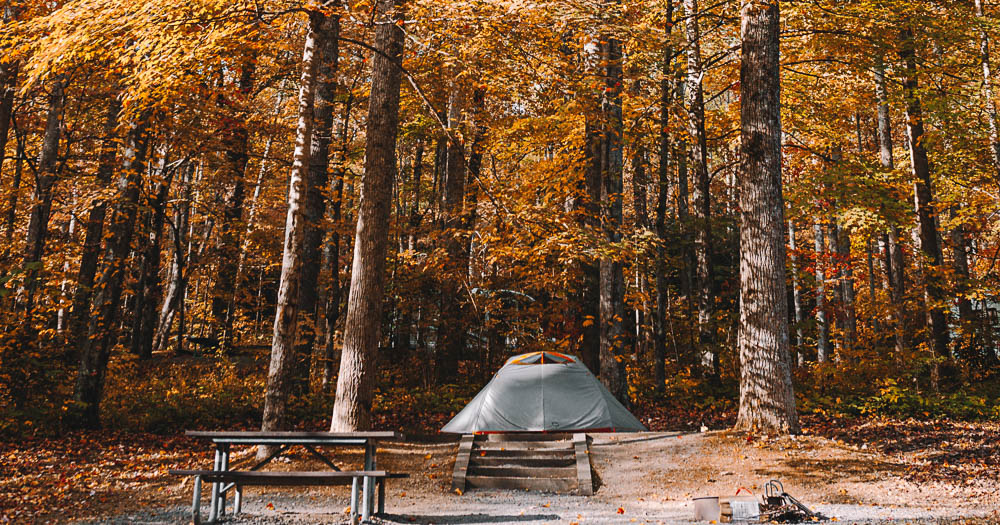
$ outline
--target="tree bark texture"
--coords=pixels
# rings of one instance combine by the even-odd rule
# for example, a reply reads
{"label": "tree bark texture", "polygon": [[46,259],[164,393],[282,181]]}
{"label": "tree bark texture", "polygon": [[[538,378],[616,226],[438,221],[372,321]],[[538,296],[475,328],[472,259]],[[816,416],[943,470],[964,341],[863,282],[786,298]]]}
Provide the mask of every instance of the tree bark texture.
{"label": "tree bark texture", "polygon": [[[603,102],[603,125],[601,157],[601,220],[605,242],[613,245],[620,242],[623,219],[622,195],[623,191],[622,108],[621,100],[622,60],[621,44],[616,38],[608,37],[602,45],[602,57],[606,64],[606,85]],[[626,336],[623,323],[625,315],[624,300],[625,286],[622,261],[605,256],[600,261],[600,380],[618,400],[628,405],[627,381],[625,364],[626,348]]]}
{"label": "tree bark texture", "polygon": [[741,172],[739,192],[741,223],[740,267],[740,310],[739,353],[741,362],[740,381],[740,402],[736,428],[744,430],[756,429],[796,434],[799,430],[790,370],[783,211],[781,176],[781,144],[779,46],[779,4],[773,0],[746,0],[741,9],[742,60],[741,69]]}
{"label": "tree bark texture", "polygon": [[262,431],[279,430],[285,427],[288,400],[291,394],[292,382],[295,365],[294,346],[296,342],[299,287],[302,269],[303,239],[305,216],[303,210],[310,158],[319,52],[324,46],[322,39],[326,34],[320,29],[324,18],[320,11],[312,10],[308,12],[309,24],[303,50],[298,100],[298,115],[295,146],[290,179],[281,272],[276,305],[276,310],[262,424]]}
{"label": "tree bark texture", "polygon": [[385,261],[388,241],[391,198],[396,172],[396,142],[398,130],[402,56],[403,52],[403,32],[398,23],[403,20],[403,12],[395,0],[381,0],[378,5],[378,18],[385,22],[376,27],[375,48],[379,50],[372,58],[372,83],[367,124],[366,153],[358,215],[351,280],[345,324],[344,341],[330,431],[348,431],[368,429],[370,424],[385,286]]}
{"label": "tree bark texture", "polygon": [[94,300],[95,315],[91,317],[86,336],[80,337],[78,345],[79,365],[78,375],[74,391],[74,398],[80,418],[78,423],[85,428],[95,428],[100,425],[99,410],[110,351],[115,341],[119,324],[119,310],[127,269],[127,259],[130,253],[138,212],[140,193],[145,166],[148,141],[146,134],[146,117],[142,115],[137,123],[133,123],[126,137],[121,174],[119,178],[115,208],[110,222],[108,244],[106,257]]}
{"label": "tree bark texture", "polygon": [[935,220],[936,214],[931,185],[931,176],[927,152],[923,143],[924,128],[917,73],[917,62],[914,39],[911,31],[907,28],[900,33],[900,54],[905,66],[903,84],[907,123],[907,135],[909,144],[914,193],[914,205],[916,210],[921,253],[925,260],[924,289],[927,306],[927,323],[930,328],[929,343],[938,356],[949,357],[949,336],[947,322],[946,305],[941,304],[943,299],[939,281],[938,269],[942,263],[942,257]]}

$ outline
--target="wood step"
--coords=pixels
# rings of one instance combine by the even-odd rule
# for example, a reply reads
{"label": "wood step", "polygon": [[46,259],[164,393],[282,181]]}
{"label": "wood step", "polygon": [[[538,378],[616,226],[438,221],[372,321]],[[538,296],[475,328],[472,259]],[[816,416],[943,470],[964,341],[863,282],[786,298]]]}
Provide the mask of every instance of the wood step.
{"label": "wood step", "polygon": [[466,476],[467,487],[474,488],[490,488],[531,490],[566,493],[577,490],[578,482],[576,478],[547,478],[513,477],[473,476]]}
{"label": "wood step", "polygon": [[573,437],[572,434],[562,433],[505,433],[501,434],[496,434],[476,435],[476,443],[487,441],[494,442],[517,441],[529,441],[533,442],[556,441],[571,441]]}
{"label": "wood step", "polygon": [[576,465],[576,457],[567,455],[564,457],[505,457],[481,456],[473,456],[470,460],[470,466],[514,466],[537,467],[570,467]]}
{"label": "wood step", "polygon": [[471,456],[476,458],[491,457],[518,458],[561,459],[574,457],[574,450],[569,449],[565,450],[511,450],[489,449],[472,449]]}
{"label": "wood step", "polygon": [[540,478],[570,478],[574,479],[577,475],[577,470],[575,465],[568,467],[537,467],[515,466],[487,466],[473,465],[469,467],[468,476],[512,477]]}
{"label": "wood step", "polygon": [[532,442],[508,441],[506,442],[490,442],[476,443],[473,449],[488,450],[573,450],[573,441]]}

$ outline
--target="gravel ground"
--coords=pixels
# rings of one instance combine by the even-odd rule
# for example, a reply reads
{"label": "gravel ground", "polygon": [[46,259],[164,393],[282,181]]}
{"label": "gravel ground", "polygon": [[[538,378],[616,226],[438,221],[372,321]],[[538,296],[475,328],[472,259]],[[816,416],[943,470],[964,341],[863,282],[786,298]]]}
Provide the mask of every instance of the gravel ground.
{"label": "gravel ground", "polygon": [[[692,496],[727,495],[744,486],[755,493],[769,479],[781,479],[787,491],[812,508],[842,523],[1000,523],[1000,500],[997,480],[960,480],[918,484],[904,480],[906,457],[887,457],[819,437],[804,436],[775,439],[752,439],[713,431],[705,434],[653,433],[595,436],[591,457],[600,485],[595,496],[587,497],[511,491],[472,490],[461,496],[449,491],[456,444],[395,444],[379,450],[380,468],[411,473],[411,478],[387,486],[387,515],[379,523],[459,524],[654,523],[673,524],[693,522]],[[348,488],[245,489],[244,512],[238,519],[228,518],[225,523],[253,525],[347,523]],[[169,497],[161,508],[75,522],[88,523],[158,524],[190,522],[190,482],[170,486]],[[303,456],[284,468],[319,468]],[[346,454],[335,459],[349,464],[360,458]]]}

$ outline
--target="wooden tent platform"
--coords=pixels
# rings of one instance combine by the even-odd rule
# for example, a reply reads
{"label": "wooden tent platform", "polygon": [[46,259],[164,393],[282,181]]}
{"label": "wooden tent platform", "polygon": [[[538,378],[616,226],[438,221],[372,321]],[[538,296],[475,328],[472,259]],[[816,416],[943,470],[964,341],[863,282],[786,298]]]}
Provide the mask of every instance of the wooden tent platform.
{"label": "wooden tent platform", "polygon": [[463,435],[454,468],[452,488],[463,492],[472,488],[518,489],[582,495],[594,494],[589,447],[592,438],[584,434],[509,433],[511,434]]}

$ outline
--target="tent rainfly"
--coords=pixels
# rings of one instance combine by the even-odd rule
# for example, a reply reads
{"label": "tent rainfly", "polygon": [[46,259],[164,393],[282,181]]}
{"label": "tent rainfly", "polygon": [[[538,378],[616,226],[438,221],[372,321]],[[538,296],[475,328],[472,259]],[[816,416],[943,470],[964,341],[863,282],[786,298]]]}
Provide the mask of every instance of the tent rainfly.
{"label": "tent rainfly", "polygon": [[441,430],[445,432],[465,434],[503,432],[567,432],[580,431],[635,432],[647,430],[590,372],[575,356],[552,352],[534,352],[511,357],[485,388]]}

